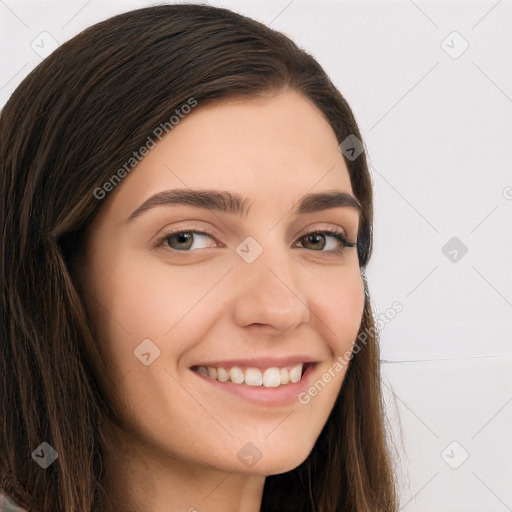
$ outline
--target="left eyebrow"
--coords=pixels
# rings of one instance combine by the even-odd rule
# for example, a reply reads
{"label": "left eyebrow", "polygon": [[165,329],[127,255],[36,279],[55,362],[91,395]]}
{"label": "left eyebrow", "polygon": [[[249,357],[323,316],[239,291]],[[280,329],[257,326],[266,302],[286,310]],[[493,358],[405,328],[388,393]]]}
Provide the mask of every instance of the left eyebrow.
{"label": "left eyebrow", "polygon": [[[162,191],[150,197],[142,204],[127,218],[126,222],[129,222],[144,212],[156,207],[184,205],[235,214],[241,217],[248,215],[250,208],[250,200],[235,192],[209,189],[193,189],[187,188]],[[302,197],[293,213],[298,216],[337,207],[347,207],[355,209],[358,213],[360,220],[364,215],[363,208],[357,199],[347,192],[334,189],[315,193],[309,193]]]}

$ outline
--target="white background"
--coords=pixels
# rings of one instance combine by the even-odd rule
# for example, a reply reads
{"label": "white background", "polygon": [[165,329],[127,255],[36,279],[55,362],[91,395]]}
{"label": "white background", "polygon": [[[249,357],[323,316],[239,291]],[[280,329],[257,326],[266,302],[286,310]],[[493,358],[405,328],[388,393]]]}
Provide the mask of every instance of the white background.
{"label": "white background", "polygon": [[[402,510],[409,512],[512,512],[512,50],[512,0],[466,2],[450,1],[214,1],[209,4],[230,8],[259,20],[285,33],[316,58],[352,106],[367,147],[375,190],[375,248],[367,273],[375,312],[383,316],[397,300],[404,309],[384,324],[381,333],[384,385],[392,431],[400,456]],[[4,104],[14,89],[56,44],[64,42],[89,25],[130,9],[164,2],[82,0],[62,2],[0,0],[0,105]],[[443,248],[455,236],[456,245]]]}

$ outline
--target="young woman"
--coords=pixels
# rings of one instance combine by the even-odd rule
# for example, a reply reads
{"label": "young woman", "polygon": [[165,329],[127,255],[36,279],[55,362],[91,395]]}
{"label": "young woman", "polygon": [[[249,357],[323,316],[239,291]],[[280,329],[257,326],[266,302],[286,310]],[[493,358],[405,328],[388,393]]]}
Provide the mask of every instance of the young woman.
{"label": "young woman", "polygon": [[0,114],[1,202],[1,285],[0,379],[2,403],[0,450],[0,482],[6,497],[29,511],[260,512],[394,512],[398,506],[381,399],[378,343],[365,274],[372,247],[372,187],[359,130],[349,106],[317,62],[284,35],[229,10],[201,5],[179,4],[145,8],[121,14],[88,28],[53,52],[17,88]]}

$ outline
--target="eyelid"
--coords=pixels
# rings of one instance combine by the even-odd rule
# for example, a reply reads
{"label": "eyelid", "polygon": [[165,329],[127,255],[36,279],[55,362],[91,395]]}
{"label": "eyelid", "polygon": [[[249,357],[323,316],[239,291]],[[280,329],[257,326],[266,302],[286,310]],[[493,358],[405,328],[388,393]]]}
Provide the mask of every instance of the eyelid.
{"label": "eyelid", "polygon": [[297,239],[309,234],[318,232],[327,231],[338,231],[342,233],[344,237],[348,240],[347,231],[343,227],[336,225],[323,223],[318,227],[311,228],[311,226],[308,226],[299,232]]}

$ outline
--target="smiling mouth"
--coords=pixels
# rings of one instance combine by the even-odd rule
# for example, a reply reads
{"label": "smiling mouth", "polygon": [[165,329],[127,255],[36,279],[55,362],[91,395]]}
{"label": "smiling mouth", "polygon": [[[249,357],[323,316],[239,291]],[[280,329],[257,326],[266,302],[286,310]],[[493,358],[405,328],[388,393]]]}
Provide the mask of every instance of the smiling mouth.
{"label": "smiling mouth", "polygon": [[282,367],[272,367],[264,368],[252,367],[242,368],[238,366],[234,366],[230,368],[209,366],[195,366],[191,367],[192,370],[220,383],[231,383],[243,386],[273,388],[286,386],[299,382],[308,368],[315,363],[300,363],[295,365]]}

